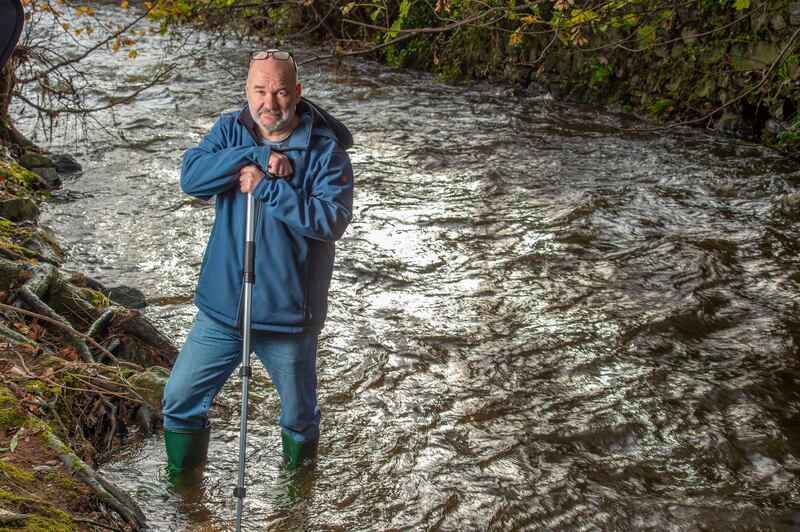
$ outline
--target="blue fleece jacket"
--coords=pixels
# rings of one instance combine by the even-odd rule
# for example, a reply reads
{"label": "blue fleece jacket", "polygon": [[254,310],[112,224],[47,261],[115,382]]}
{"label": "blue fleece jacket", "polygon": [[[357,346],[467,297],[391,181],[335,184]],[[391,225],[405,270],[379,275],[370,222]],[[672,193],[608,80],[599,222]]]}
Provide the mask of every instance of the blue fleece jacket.
{"label": "blue fleece jacket", "polygon": [[[301,120],[289,137],[277,145],[265,145],[247,107],[238,112],[223,114],[198,146],[187,150],[183,158],[181,185],[184,193],[206,200],[216,195],[215,218],[204,257],[194,301],[196,306],[217,320],[232,326],[240,327],[243,286],[243,255],[247,199],[238,186],[239,169],[249,164],[256,164],[267,176],[260,181],[252,193],[258,201],[255,247],[255,278],[252,303],[252,325],[255,330],[292,333],[317,333],[323,327],[327,312],[327,298],[334,263],[335,241],[341,237],[352,217],[353,171],[346,149],[352,146],[352,137],[346,127],[315,105],[301,98],[296,111]],[[280,151],[290,159],[294,171],[289,178],[271,178],[267,170],[271,150]]]}

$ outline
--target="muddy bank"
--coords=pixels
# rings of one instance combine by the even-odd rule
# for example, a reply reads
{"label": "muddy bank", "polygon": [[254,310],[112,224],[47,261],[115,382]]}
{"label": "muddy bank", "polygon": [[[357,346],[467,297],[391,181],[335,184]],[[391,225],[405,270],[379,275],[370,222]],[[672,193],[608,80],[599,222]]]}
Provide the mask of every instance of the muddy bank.
{"label": "muddy bank", "polygon": [[146,526],[144,513],[130,497],[95,471],[94,465],[118,446],[151,433],[160,423],[160,392],[178,351],[170,341],[133,307],[142,307],[143,301],[134,289],[108,288],[82,274],[63,269],[64,252],[49,230],[37,224],[40,205],[64,179],[77,179],[81,168],[73,159],[28,153],[16,161],[7,154],[0,157],[0,398],[0,529],[15,528],[62,530],[142,529]]}

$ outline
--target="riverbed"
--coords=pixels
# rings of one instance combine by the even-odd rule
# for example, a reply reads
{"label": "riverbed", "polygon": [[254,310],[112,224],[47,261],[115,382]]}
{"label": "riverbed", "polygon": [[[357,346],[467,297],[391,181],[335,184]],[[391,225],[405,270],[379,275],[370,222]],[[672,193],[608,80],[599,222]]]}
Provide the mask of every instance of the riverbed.
{"label": "riverbed", "polygon": [[[355,206],[353,221],[338,246],[328,321],[321,337],[318,367],[323,433],[317,467],[300,482],[281,471],[277,396],[257,361],[251,392],[245,525],[247,529],[338,530],[415,529],[465,530],[634,528],[787,529],[800,526],[800,367],[800,214],[794,203],[800,193],[800,167],[761,147],[690,128],[650,130],[625,115],[552,100],[545,95],[488,82],[444,84],[426,74],[392,69],[359,58],[340,63],[317,61],[300,67],[304,94],[340,118],[354,132]],[[180,156],[208,131],[220,113],[241,107],[250,44],[230,41],[180,65],[164,83],[82,126],[59,124],[49,146],[77,156],[85,170],[57,192],[41,218],[67,246],[69,264],[106,284],[135,286],[154,301],[145,312],[180,345],[196,312],[190,302],[214,213],[213,204],[186,197],[179,188]],[[224,530],[233,527],[238,449],[239,379],[225,387],[212,413],[211,457],[202,489],[185,497],[173,492],[163,476],[164,448],[159,435],[121,450],[100,470],[136,498],[156,530]],[[156,35],[133,61],[126,53],[93,55],[84,68],[98,102],[122,94],[151,77],[173,47]],[[30,116],[19,123],[30,134],[36,125]],[[209,38],[199,34],[190,45],[202,48]],[[296,49],[301,62],[315,51]]]}

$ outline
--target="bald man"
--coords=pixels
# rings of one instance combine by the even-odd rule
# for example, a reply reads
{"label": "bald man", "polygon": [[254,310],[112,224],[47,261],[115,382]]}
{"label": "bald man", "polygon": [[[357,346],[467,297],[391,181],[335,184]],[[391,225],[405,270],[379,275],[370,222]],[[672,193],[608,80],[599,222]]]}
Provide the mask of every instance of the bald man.
{"label": "bald man", "polygon": [[198,146],[185,151],[180,184],[184,193],[206,200],[216,197],[215,218],[200,271],[194,302],[199,310],[164,391],[163,405],[164,427],[169,477],[178,484],[205,462],[210,434],[208,414],[212,401],[241,361],[242,277],[247,195],[250,191],[257,200],[251,348],[267,369],[280,398],[280,423],[284,459],[287,469],[294,469],[316,456],[321,415],[317,400],[316,354],[318,336],[326,320],[328,291],[334,263],[335,241],[341,237],[352,217],[353,171],[346,150],[352,146],[352,136],[345,126],[314,104],[302,98],[296,65],[290,51],[268,50],[252,54],[245,90],[248,104],[239,111],[222,115]]}

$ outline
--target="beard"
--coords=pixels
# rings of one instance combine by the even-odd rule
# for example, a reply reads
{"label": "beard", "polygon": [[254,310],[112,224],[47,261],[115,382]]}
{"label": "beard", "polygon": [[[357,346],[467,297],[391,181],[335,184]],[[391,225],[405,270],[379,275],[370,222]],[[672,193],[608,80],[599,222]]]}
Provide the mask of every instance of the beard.
{"label": "beard", "polygon": [[[284,111],[278,111],[262,110],[253,117],[259,128],[263,132],[270,134],[280,131],[290,124],[294,116],[296,105],[297,104],[293,102],[291,106]],[[267,115],[276,121],[270,127],[260,120],[261,115]]]}

